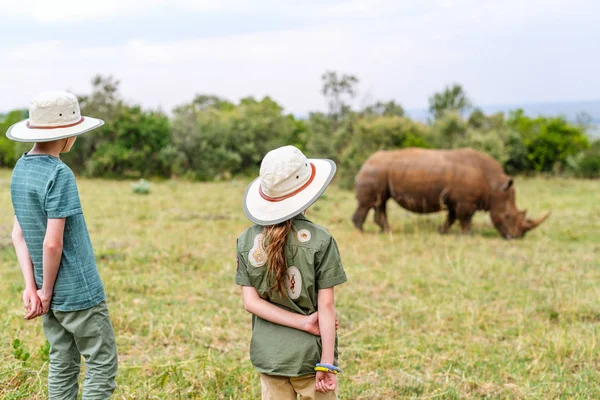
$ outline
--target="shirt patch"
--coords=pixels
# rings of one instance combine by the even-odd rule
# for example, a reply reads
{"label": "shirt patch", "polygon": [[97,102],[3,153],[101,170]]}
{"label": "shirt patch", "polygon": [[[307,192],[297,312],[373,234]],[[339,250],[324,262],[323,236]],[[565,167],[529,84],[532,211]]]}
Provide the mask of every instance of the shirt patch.
{"label": "shirt patch", "polygon": [[286,284],[287,294],[290,299],[295,300],[299,298],[301,294],[302,288],[302,277],[298,268],[294,266],[288,268]]}
{"label": "shirt patch", "polygon": [[250,264],[256,267],[260,267],[264,266],[267,261],[267,255],[266,251],[264,247],[264,236],[262,233],[255,236],[254,241],[254,245],[251,249],[248,256]]}
{"label": "shirt patch", "polygon": [[311,239],[311,232],[308,230],[306,229],[302,229],[297,232],[297,237],[299,241],[299,242],[304,243],[309,242]]}

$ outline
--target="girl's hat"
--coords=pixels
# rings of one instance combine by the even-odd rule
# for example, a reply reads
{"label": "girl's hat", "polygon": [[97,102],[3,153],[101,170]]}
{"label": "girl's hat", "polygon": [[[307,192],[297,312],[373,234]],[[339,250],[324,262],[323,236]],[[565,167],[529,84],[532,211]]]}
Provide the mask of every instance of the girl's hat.
{"label": "girl's hat", "polygon": [[293,146],[284,146],[269,152],[262,161],[260,171],[260,176],[247,186],[244,198],[243,205],[245,216],[254,223],[262,226],[278,224],[287,220],[301,213],[314,203],[325,190],[335,175],[336,166],[333,161],[325,159],[308,159],[300,150]]}
{"label": "girl's hat", "polygon": [[101,119],[81,116],[79,104],[75,95],[67,92],[44,92],[34,98],[29,107],[29,119],[21,121],[11,126],[5,134],[11,140],[22,142],[45,142],[57,140],[79,135],[101,126],[105,123]]}

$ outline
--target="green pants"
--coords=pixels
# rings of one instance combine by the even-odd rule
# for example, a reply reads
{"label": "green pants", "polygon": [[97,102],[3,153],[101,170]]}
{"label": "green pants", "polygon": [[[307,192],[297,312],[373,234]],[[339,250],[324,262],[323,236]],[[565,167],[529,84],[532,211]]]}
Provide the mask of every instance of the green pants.
{"label": "green pants", "polygon": [[66,400],[77,399],[79,387],[78,382],[81,365],[81,356],[83,355],[87,368],[84,385],[83,394],[83,400],[109,399],[114,391],[116,386],[115,378],[117,373],[118,364],[115,338],[106,303],[104,301],[94,307],[84,310],[68,312],[55,311],[51,310],[42,317],[44,332],[51,346],[48,382],[49,400]]}

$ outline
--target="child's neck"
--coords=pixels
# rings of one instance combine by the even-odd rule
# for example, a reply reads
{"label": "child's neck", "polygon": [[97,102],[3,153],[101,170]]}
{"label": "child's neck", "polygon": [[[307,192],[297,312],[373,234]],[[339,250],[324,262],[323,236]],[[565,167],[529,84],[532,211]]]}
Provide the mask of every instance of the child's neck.
{"label": "child's neck", "polygon": [[57,158],[61,158],[60,157],[61,152],[64,147],[63,141],[53,141],[55,142],[35,143],[34,146],[28,154],[44,154],[53,156]]}

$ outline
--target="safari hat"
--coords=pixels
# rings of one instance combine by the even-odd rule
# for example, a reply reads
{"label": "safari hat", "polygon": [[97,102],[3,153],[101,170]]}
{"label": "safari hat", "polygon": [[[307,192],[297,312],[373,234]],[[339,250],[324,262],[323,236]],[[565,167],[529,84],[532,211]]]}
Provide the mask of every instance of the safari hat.
{"label": "safari hat", "polygon": [[102,120],[81,115],[79,104],[75,95],[67,92],[54,91],[42,93],[34,98],[29,107],[29,118],[12,125],[5,134],[11,140],[22,142],[45,142],[57,140],[79,135],[101,126],[105,123]]}
{"label": "safari hat", "polygon": [[336,166],[333,161],[325,159],[308,159],[300,150],[293,146],[284,146],[271,151],[263,158],[260,169],[260,176],[247,186],[243,202],[243,207],[245,214],[249,220],[256,224],[264,226],[277,224],[288,220],[304,211],[318,199],[330,183],[336,173]]}

